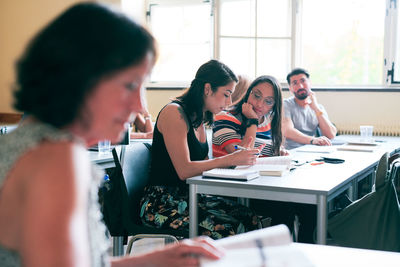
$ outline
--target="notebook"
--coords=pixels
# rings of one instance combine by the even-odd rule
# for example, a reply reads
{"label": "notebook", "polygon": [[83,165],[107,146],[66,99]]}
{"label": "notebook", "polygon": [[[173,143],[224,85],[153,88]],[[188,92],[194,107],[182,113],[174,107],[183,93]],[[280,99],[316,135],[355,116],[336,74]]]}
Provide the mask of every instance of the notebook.
{"label": "notebook", "polygon": [[202,172],[203,178],[220,179],[224,179],[240,181],[248,181],[256,178],[260,176],[260,175],[258,170],[244,169],[240,170],[234,169],[230,169],[217,168]]}

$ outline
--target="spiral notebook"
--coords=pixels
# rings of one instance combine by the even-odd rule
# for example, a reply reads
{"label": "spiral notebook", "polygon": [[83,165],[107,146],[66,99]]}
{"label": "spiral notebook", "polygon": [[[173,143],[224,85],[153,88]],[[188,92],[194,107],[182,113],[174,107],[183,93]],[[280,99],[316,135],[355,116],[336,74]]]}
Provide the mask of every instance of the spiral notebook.
{"label": "spiral notebook", "polygon": [[248,181],[256,178],[260,176],[259,171],[257,170],[250,170],[242,169],[244,170],[230,169],[217,168],[202,172],[203,178],[220,179],[224,179],[240,181]]}

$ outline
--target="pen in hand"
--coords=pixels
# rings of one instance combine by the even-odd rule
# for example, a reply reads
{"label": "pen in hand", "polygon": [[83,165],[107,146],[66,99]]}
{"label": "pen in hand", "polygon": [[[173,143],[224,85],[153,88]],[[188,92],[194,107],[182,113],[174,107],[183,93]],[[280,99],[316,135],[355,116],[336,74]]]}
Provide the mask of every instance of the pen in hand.
{"label": "pen in hand", "polygon": [[[236,145],[234,146],[235,150],[245,150],[245,151],[250,149],[248,148],[246,148],[239,145]],[[257,154],[253,154],[256,155],[258,157],[260,154],[261,153],[255,153]]]}
{"label": "pen in hand", "polygon": [[236,145],[234,146],[235,150],[248,150],[248,149],[239,145]]}

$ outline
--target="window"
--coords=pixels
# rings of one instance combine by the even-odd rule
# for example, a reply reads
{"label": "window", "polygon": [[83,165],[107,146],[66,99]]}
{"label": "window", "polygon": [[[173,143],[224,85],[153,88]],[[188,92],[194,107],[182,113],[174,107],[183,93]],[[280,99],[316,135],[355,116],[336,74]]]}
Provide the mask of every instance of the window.
{"label": "window", "polygon": [[384,73],[386,78],[384,82],[389,85],[393,85],[398,86],[400,83],[400,37],[398,33],[400,26],[400,18],[398,10],[397,1],[395,0],[387,0],[386,11],[385,26],[386,24],[385,33],[385,48]]}
{"label": "window", "polygon": [[385,1],[367,0],[337,0],[333,1],[319,0],[303,0],[302,25],[301,59],[298,65],[308,69],[312,77],[313,84],[324,85],[382,85],[384,32],[385,10]]}
{"label": "window", "polygon": [[162,0],[158,1],[151,1],[148,12],[150,25],[150,29],[158,41],[160,50],[160,56],[150,78],[150,82],[155,82],[172,83],[177,84],[190,82],[193,78],[199,66],[209,60],[212,56],[212,26],[211,7],[210,2],[184,0],[186,1],[175,1]]}
{"label": "window", "polygon": [[254,77],[264,74],[270,74],[283,79],[291,68],[291,49],[292,45],[291,22],[291,0],[220,0],[219,12],[219,30],[217,34],[217,38],[219,51],[219,59],[232,68],[236,73]]}
{"label": "window", "polygon": [[286,75],[293,67],[303,67],[309,70],[312,75],[313,84],[319,86],[380,86],[392,84],[399,87],[400,79],[400,37],[397,32],[400,27],[400,18],[397,14],[397,0],[221,0],[148,0],[148,15],[150,27],[160,46],[160,58],[151,77],[152,82],[188,83],[193,79],[195,72],[201,64],[212,58],[217,58],[232,68],[236,74],[245,74],[253,78],[265,74],[273,75],[285,84]]}

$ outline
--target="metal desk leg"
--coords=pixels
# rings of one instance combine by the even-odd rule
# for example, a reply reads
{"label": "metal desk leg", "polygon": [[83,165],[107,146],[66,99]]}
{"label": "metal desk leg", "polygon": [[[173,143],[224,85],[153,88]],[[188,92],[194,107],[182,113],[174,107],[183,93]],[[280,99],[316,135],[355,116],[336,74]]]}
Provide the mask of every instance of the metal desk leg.
{"label": "metal desk leg", "polygon": [[197,192],[197,186],[190,183],[189,188],[189,237],[192,238],[197,236],[198,235],[197,231],[198,219],[198,204],[197,195],[196,190]]}
{"label": "metal desk leg", "polygon": [[325,245],[326,244],[327,230],[327,200],[326,196],[320,195],[318,195],[317,198],[317,244],[321,244]]}
{"label": "metal desk leg", "polygon": [[113,239],[113,256],[123,256],[124,254],[124,248],[123,241],[124,237],[122,236],[114,236]]}

